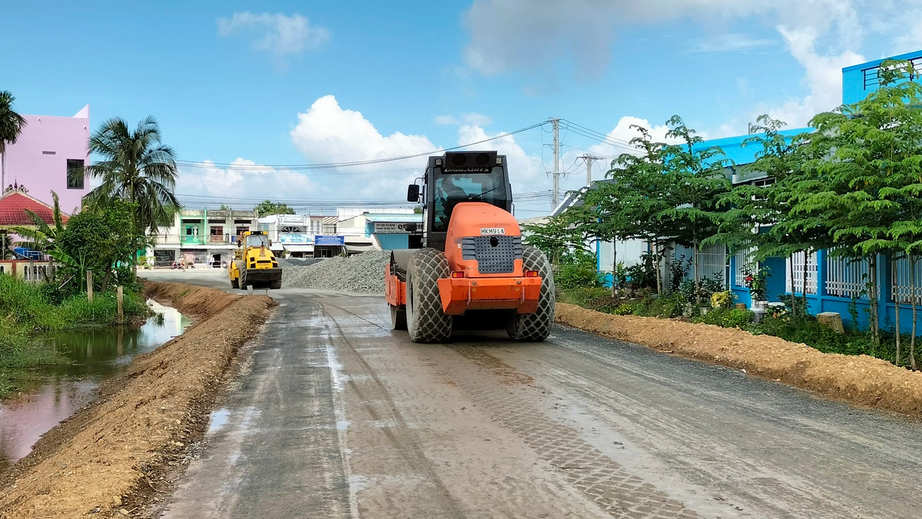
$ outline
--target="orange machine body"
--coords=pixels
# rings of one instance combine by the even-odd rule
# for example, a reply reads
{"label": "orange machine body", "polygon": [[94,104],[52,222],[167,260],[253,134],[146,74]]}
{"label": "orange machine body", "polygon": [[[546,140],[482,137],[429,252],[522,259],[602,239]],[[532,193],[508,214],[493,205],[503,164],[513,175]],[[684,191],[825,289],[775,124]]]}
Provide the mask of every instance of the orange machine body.
{"label": "orange machine body", "polygon": [[526,278],[521,257],[515,258],[513,272],[491,273],[480,273],[477,259],[465,259],[463,246],[464,238],[483,236],[512,236],[522,239],[518,223],[512,215],[500,208],[481,202],[464,202],[457,205],[453,210],[446,238],[445,253],[451,273],[450,277],[437,280],[444,313],[450,315],[460,315],[469,310],[496,309],[513,309],[520,313],[531,313],[537,309],[542,279],[534,275]]}
{"label": "orange machine body", "polygon": [[[481,273],[478,267],[478,259],[464,259],[463,246],[464,238],[480,236],[510,236],[521,237],[518,223],[511,214],[490,204],[478,202],[463,202],[454,208],[447,234],[445,255],[451,272],[449,277],[438,279],[439,292],[444,313],[448,315],[461,315],[470,310],[514,310],[519,313],[536,312],[543,280],[534,273],[527,274],[523,269],[522,258],[515,258],[512,272],[492,273]],[[406,283],[398,274],[396,264],[392,261],[385,266],[385,298],[389,305],[400,307],[406,305]]]}

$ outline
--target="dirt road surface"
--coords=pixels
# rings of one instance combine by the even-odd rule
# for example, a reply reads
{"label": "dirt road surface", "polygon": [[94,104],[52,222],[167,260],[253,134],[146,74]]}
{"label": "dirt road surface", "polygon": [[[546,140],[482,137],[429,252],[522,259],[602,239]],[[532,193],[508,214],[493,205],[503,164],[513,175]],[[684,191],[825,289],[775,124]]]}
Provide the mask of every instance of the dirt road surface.
{"label": "dirt road surface", "polygon": [[[165,518],[273,517],[624,518],[854,518],[917,517],[922,505],[919,483],[922,424],[915,420],[822,400],[804,392],[728,369],[691,361],[558,326],[544,344],[509,343],[503,333],[469,333],[446,345],[411,344],[405,332],[391,332],[383,298],[285,289],[268,292],[280,303],[259,344],[213,419],[199,458],[192,462],[171,498],[154,515]],[[182,281],[226,288],[223,272],[156,272],[149,279]]]}

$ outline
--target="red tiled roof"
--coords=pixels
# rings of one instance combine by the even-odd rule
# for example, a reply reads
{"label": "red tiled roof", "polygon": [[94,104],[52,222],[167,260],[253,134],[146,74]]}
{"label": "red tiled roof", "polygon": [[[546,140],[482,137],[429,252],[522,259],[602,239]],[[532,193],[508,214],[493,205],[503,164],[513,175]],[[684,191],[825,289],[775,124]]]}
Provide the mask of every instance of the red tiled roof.
{"label": "red tiled roof", "polygon": [[[28,210],[33,212],[49,225],[54,225],[53,208],[27,195],[17,192],[13,192],[8,194],[0,199],[0,227],[5,226],[34,226],[34,222],[25,211]],[[62,213],[62,220],[66,223],[67,219],[66,215]]]}

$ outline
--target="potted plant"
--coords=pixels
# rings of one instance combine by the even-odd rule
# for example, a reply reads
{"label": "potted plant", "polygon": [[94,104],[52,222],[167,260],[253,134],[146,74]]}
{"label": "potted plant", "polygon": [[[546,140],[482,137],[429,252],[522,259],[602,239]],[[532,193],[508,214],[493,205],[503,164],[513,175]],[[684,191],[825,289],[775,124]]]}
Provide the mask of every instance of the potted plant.
{"label": "potted plant", "polygon": [[766,267],[760,267],[756,269],[745,269],[744,274],[745,274],[744,281],[746,286],[749,290],[752,301],[753,308],[767,309],[767,277],[770,270]]}

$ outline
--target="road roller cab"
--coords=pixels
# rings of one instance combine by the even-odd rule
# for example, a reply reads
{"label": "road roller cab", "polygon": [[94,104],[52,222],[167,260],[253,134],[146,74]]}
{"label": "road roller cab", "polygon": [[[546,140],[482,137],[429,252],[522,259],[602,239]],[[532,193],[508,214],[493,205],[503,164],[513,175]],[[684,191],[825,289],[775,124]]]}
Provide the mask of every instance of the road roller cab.
{"label": "road roller cab", "polygon": [[505,328],[510,337],[519,340],[543,340],[548,336],[554,313],[554,295],[553,278],[549,263],[542,253],[533,247],[523,246],[519,225],[511,213],[512,196],[505,156],[489,152],[448,152],[441,156],[430,157],[422,182],[409,186],[407,201],[423,203],[423,227],[410,236],[411,249],[392,252],[385,274],[386,296],[395,329],[407,329],[414,342],[441,342],[449,339],[454,328],[465,323],[491,323]]}

